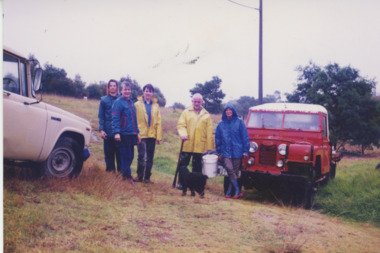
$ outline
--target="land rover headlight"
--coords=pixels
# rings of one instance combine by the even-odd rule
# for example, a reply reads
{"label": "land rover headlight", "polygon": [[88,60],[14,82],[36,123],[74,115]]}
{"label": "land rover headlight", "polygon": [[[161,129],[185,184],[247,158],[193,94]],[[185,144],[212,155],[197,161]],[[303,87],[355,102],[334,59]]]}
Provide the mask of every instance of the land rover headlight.
{"label": "land rover headlight", "polygon": [[287,145],[285,144],[280,144],[278,147],[278,153],[283,156],[285,156],[287,151]]}
{"label": "land rover headlight", "polygon": [[276,167],[282,168],[284,166],[284,162],[281,158],[280,160],[278,160],[276,164],[278,166]]}
{"label": "land rover headlight", "polygon": [[254,157],[250,157],[247,162],[249,166],[250,164],[250,166],[253,165],[255,160]]}
{"label": "land rover headlight", "polygon": [[250,146],[249,151],[251,153],[255,153],[258,149],[258,144],[255,142],[250,142]]}

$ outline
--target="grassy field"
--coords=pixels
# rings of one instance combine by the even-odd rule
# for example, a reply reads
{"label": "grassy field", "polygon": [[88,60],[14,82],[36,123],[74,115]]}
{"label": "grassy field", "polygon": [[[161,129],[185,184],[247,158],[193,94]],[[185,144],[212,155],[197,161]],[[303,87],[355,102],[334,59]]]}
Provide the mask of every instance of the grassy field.
{"label": "grassy field", "polygon": [[[75,113],[89,120],[93,128],[94,137],[91,143],[91,157],[85,162],[83,170],[79,177],[71,180],[58,180],[33,177],[30,169],[16,166],[4,165],[4,252],[11,252],[377,252],[380,241],[379,216],[379,172],[374,169],[380,158],[374,154],[369,158],[344,158],[338,166],[336,179],[317,191],[315,210],[305,210],[286,204],[272,192],[246,191],[243,200],[228,200],[223,197],[221,176],[208,180],[205,198],[181,196],[181,192],[171,187],[180,145],[175,129],[180,112],[167,108],[162,109],[164,136],[163,143],[157,147],[152,179],[156,183],[152,185],[138,184],[131,186],[116,174],[105,172],[102,144],[97,129],[97,114],[99,101],[88,101],[52,96],[44,96],[44,101]],[[212,116],[215,123],[219,121],[220,116]],[[132,167],[135,174],[136,160]]]}

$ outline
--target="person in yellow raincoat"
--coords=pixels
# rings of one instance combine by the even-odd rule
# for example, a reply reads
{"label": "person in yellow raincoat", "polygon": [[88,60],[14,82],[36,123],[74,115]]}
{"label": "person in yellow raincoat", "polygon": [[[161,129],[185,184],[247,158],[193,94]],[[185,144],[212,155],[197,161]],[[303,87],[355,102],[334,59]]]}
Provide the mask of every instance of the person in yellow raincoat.
{"label": "person in yellow raincoat", "polygon": [[177,123],[177,131],[182,141],[184,141],[182,153],[180,157],[180,167],[187,167],[192,156],[192,172],[202,172],[202,156],[205,151],[210,151],[214,149],[213,127],[211,118],[209,113],[202,107],[203,99],[202,94],[197,93],[192,96],[192,106],[183,111]]}
{"label": "person in yellow raincoat", "polygon": [[157,99],[153,97],[154,93],[154,87],[150,84],[148,84],[143,87],[143,96],[138,97],[138,101],[135,103],[137,119],[138,126],[140,130],[141,141],[138,145],[137,175],[137,178],[134,179],[135,182],[153,183],[150,178],[152,173],[151,172],[152,168],[155,149],[155,144],[160,144],[162,139],[161,118],[159,106],[157,103]]}

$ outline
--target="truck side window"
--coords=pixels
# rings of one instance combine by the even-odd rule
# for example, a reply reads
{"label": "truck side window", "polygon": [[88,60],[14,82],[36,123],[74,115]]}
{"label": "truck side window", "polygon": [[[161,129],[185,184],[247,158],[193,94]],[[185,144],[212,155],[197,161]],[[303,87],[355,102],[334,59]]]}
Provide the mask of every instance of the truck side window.
{"label": "truck side window", "polygon": [[323,117],[323,136],[327,136],[327,118],[325,117]]}
{"label": "truck side window", "polygon": [[3,89],[7,91],[15,93],[20,94],[20,89],[19,70],[19,63],[18,59],[9,55],[5,54],[3,54]]}

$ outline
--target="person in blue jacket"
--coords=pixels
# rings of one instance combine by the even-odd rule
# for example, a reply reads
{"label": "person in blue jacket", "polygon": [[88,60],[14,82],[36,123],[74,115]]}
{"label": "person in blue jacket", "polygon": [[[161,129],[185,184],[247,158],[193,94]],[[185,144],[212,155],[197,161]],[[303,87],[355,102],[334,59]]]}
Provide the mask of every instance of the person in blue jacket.
{"label": "person in blue jacket", "polygon": [[[232,104],[227,104],[224,109],[222,116],[222,121],[218,125],[216,129],[215,138],[216,151],[222,158],[224,163],[227,170],[228,175],[230,179],[230,183],[225,197],[235,199],[239,198],[243,196],[237,181],[238,175],[239,170],[243,156],[247,156],[249,151],[250,144],[247,130],[243,121],[239,119],[236,111]],[[236,188],[235,189],[235,195],[231,196],[232,187]]]}
{"label": "person in blue jacket", "polygon": [[101,137],[104,141],[104,146],[103,144],[106,167],[106,171],[111,173],[111,171],[115,172],[115,159],[116,157],[117,170],[121,173],[121,165],[119,153],[114,137],[112,130],[112,107],[114,103],[120,96],[118,93],[118,84],[116,80],[112,79],[108,81],[108,95],[102,97],[99,106],[98,119],[99,117],[99,129]]}
{"label": "person in blue jacket", "polygon": [[141,139],[139,133],[140,132],[138,127],[136,113],[136,109],[134,103],[130,98],[131,92],[131,84],[128,82],[123,82],[121,85],[121,92],[122,96],[116,100],[113,106],[112,111],[112,125],[114,137],[119,149],[121,160],[121,168],[124,180],[128,180],[134,186],[134,182],[131,173],[131,166],[134,156],[134,146],[140,143]]}

